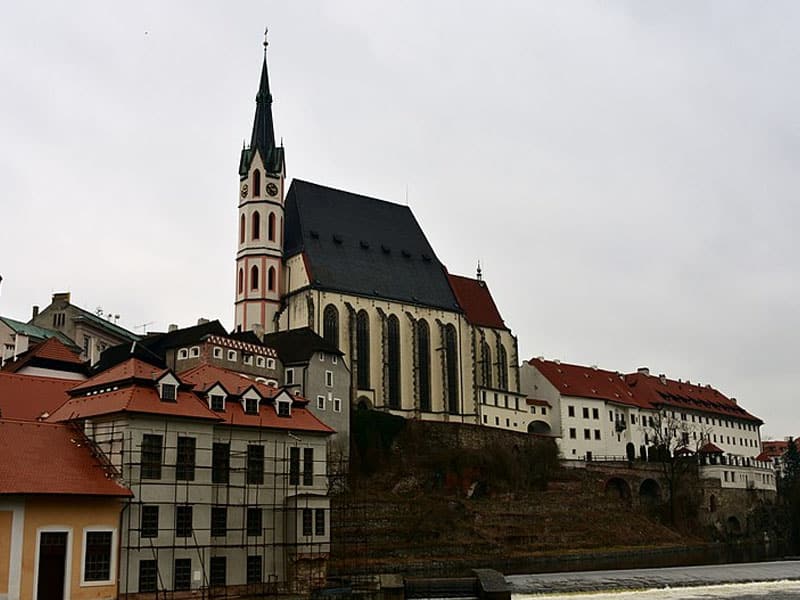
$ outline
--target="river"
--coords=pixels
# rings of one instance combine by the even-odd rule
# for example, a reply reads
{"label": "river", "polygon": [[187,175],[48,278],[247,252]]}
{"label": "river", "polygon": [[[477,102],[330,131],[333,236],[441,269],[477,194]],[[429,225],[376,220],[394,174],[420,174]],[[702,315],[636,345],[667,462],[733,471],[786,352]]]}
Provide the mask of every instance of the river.
{"label": "river", "polygon": [[577,600],[680,600],[737,598],[746,600],[767,598],[779,600],[800,599],[800,561],[775,561],[771,562],[664,568],[515,575],[505,577],[511,586],[513,600],[551,600],[564,599]]}

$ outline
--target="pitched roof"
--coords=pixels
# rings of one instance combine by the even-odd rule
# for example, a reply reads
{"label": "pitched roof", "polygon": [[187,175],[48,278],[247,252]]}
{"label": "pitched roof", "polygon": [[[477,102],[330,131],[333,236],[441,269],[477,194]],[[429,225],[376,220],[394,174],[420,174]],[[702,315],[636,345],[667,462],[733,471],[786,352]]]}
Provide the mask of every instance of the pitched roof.
{"label": "pitched roof", "polygon": [[96,461],[80,436],[66,425],[0,419],[0,474],[0,494],[65,494],[103,496],[131,496],[131,491],[107,476],[101,464]]}
{"label": "pitched roof", "polygon": [[152,334],[139,341],[140,343],[153,352],[163,358],[164,354],[166,350],[200,342],[208,335],[228,336],[227,331],[218,320],[213,320],[198,325],[177,329],[173,331],[165,333]]}
{"label": "pitched roof", "polygon": [[463,310],[468,321],[474,325],[502,329],[507,329],[487,286],[484,281],[456,275],[448,274],[448,279],[457,300]]}
{"label": "pitched roof", "polygon": [[721,454],[725,452],[717,446],[711,442],[708,442],[699,449],[699,453],[704,454]]}
{"label": "pitched roof", "polygon": [[68,347],[56,337],[51,337],[37,344],[18,356],[16,360],[8,363],[1,369],[5,371],[17,372],[27,366],[35,366],[79,373],[88,373],[88,365],[81,360],[78,352]]}
{"label": "pitched roof", "polygon": [[304,253],[312,287],[316,288],[451,310],[460,310],[448,282],[445,269],[438,259],[411,211],[408,207],[295,179],[290,186],[286,200],[286,256]]}
{"label": "pitched roof", "polygon": [[208,364],[202,364],[181,374],[181,379],[186,382],[195,384],[195,389],[202,394],[208,392],[219,382],[231,396],[238,398],[253,386],[264,399],[268,399],[269,403],[260,403],[258,415],[246,413],[240,401],[226,402],[226,411],[215,413],[226,425],[255,427],[327,434],[335,431],[318,419],[307,407],[308,401],[301,397],[289,394],[292,400],[291,417],[279,417],[274,408],[274,401],[284,390],[261,383],[235,372]]}
{"label": "pitched roof", "polygon": [[132,358],[134,358],[160,368],[165,368],[166,364],[163,358],[150,350],[140,341],[134,341],[132,342],[127,342],[108,348],[100,354],[100,359],[93,367],[93,372],[98,373],[109,369]]}
{"label": "pitched roof", "polygon": [[71,380],[4,372],[0,372],[0,416],[7,418],[34,421],[45,413],[51,413],[68,400],[68,390],[76,385],[76,380]]}
{"label": "pitched roof", "polygon": [[74,341],[61,332],[30,324],[21,322],[7,317],[0,317],[0,320],[16,333],[24,335],[30,338],[42,340],[54,337],[59,339],[63,344],[77,348]]}
{"label": "pitched roof", "polygon": [[113,384],[127,383],[133,380],[150,381],[155,381],[165,372],[165,368],[160,368],[136,358],[131,358],[99,373],[77,385],[71,390],[72,395],[77,395],[88,390],[92,390]]}
{"label": "pitched roof", "polygon": [[103,329],[119,337],[133,341],[137,340],[141,337],[109,320],[98,316],[93,313],[73,304],[68,303],[77,313],[73,320],[83,320],[91,323],[102,330]]}
{"label": "pitched roof", "polygon": [[340,356],[344,355],[336,346],[326,340],[307,327],[266,334],[264,338],[264,343],[274,348],[284,365],[303,362],[307,362],[317,351]]}
{"label": "pitched roof", "polygon": [[535,358],[527,362],[537,368],[548,381],[563,395],[604,400],[644,408],[652,408],[652,406],[633,392],[626,383],[622,375],[618,373],[595,368]]}
{"label": "pitched roof", "polygon": [[714,388],[709,385],[703,386],[639,372],[625,375],[625,380],[635,394],[654,406],[661,406],[665,405],[679,409],[699,411],[762,423],[761,419],[749,413],[735,402]]}

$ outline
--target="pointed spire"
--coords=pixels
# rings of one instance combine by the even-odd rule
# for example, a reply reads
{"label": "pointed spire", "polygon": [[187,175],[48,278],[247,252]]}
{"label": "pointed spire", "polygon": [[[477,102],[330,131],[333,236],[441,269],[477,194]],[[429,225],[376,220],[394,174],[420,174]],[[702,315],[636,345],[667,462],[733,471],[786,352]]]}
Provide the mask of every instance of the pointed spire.
{"label": "pointed spire", "polygon": [[267,31],[265,28],[264,41],[264,53],[259,88],[256,98],[256,109],[250,146],[251,152],[257,149],[261,152],[262,159],[269,168],[275,160],[275,139],[271,107],[272,101],[269,84],[266,55],[268,43],[267,38]]}
{"label": "pointed spire", "polygon": [[478,260],[477,264],[476,277],[478,281],[482,281],[482,272],[480,260]]}

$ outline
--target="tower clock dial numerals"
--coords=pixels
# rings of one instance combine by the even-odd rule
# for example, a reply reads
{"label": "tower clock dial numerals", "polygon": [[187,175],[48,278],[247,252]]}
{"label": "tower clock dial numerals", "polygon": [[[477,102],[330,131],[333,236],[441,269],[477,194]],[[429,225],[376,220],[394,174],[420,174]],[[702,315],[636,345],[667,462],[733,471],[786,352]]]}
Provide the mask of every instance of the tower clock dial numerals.
{"label": "tower clock dial numerals", "polygon": [[241,185],[241,189],[240,194],[242,198],[246,198],[248,191],[248,185],[245,183]]}
{"label": "tower clock dial numerals", "polygon": [[276,184],[272,182],[271,182],[267,184],[266,189],[267,193],[271,196],[276,196],[278,192],[278,188]]}

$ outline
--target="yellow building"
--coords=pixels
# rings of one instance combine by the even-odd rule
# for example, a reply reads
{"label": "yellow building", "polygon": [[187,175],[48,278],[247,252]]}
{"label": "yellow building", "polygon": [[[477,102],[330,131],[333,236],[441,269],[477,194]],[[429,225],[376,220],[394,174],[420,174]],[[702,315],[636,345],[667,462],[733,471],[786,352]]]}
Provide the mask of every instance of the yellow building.
{"label": "yellow building", "polygon": [[132,493],[114,480],[113,470],[96,458],[89,443],[80,431],[67,425],[0,419],[0,523],[0,600],[72,600],[109,599],[117,597],[117,568],[120,515],[124,499]]}

